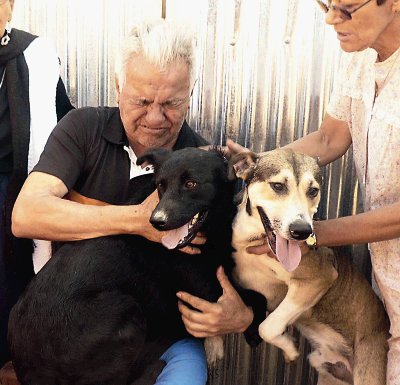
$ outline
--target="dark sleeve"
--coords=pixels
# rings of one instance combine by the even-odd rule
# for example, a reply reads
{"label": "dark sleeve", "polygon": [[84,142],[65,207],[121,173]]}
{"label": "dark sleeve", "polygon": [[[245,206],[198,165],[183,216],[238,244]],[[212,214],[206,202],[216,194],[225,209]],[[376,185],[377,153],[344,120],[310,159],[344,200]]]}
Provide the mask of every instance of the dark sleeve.
{"label": "dark sleeve", "polygon": [[58,123],[50,135],[38,163],[32,171],[37,171],[49,174],[57,177],[62,180],[69,190],[74,186],[84,168],[86,150],[91,146],[87,144],[89,135],[87,121],[87,114],[85,109],[78,109],[70,112]]}
{"label": "dark sleeve", "polygon": [[56,93],[56,105],[57,121],[59,121],[72,109],[74,109],[74,107],[71,103],[66,91],[64,84],[60,76],[57,86]]}

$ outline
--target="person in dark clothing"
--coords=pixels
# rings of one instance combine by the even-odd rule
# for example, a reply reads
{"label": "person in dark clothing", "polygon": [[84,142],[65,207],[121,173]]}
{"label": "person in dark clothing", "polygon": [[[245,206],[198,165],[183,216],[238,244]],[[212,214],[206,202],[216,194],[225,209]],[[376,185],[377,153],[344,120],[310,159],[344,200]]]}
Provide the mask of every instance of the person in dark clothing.
{"label": "person in dark clothing", "polygon": [[34,273],[32,253],[37,260],[41,259],[50,247],[47,243],[15,238],[11,232],[11,212],[16,198],[29,172],[36,163],[48,137],[58,120],[73,108],[66,93],[64,85],[60,77],[60,62],[55,50],[47,40],[17,29],[10,29],[8,25],[12,16],[14,0],[0,0],[0,202],[1,214],[0,221],[0,368],[9,358],[6,337],[9,311]]}
{"label": "person in dark clothing", "polygon": [[[141,204],[125,205],[126,198],[133,193],[144,193],[153,169],[136,165],[136,159],[151,148],[179,149],[190,146],[198,147],[208,143],[186,125],[185,119],[193,86],[195,82],[193,40],[186,30],[164,19],[150,23],[139,23],[131,32],[122,47],[116,67],[116,89],[118,108],[85,108],[72,111],[60,121],[50,136],[39,162],[27,179],[19,195],[13,211],[13,233],[18,236],[66,242],[117,234],[136,234],[155,242],[161,243],[163,232],[156,230],[149,222],[150,215],[158,202],[157,191],[151,192]],[[186,339],[173,344],[160,358],[166,362],[166,366],[158,378],[155,384],[204,385],[207,380],[207,367],[203,348],[200,340]],[[225,292],[219,301],[212,305],[213,310],[207,314],[202,329],[218,335],[245,330],[253,321],[253,312],[241,300],[225,276],[220,273],[218,277]],[[192,254],[201,252],[196,246],[205,242],[204,236],[199,235],[181,251]],[[106,206],[84,203],[107,202]],[[74,200],[62,199],[68,195]]]}

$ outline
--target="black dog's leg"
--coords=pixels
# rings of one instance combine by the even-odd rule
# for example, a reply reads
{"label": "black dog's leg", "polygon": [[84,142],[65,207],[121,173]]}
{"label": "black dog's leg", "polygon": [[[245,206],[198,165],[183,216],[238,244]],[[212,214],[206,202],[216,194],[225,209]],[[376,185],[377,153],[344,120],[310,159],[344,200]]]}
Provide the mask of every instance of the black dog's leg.
{"label": "black dog's leg", "polygon": [[244,333],[245,338],[247,342],[250,346],[255,347],[262,342],[261,338],[258,331],[259,325],[264,321],[266,317],[267,307],[267,302],[265,297],[261,294],[257,292],[250,290],[240,290],[239,288],[239,293],[245,303],[252,308],[254,316],[253,321]]}
{"label": "black dog's leg", "polygon": [[143,373],[140,377],[130,384],[131,385],[154,385],[154,382],[155,384],[157,378],[160,374],[166,365],[165,361],[163,361],[159,359],[158,359],[147,365]]}

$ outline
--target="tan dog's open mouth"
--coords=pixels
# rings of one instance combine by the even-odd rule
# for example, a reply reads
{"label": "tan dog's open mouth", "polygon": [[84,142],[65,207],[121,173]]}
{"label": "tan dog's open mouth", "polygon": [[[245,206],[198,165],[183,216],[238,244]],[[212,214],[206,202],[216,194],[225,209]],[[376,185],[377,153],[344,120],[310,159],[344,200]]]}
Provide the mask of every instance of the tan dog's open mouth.
{"label": "tan dog's open mouth", "polygon": [[258,211],[264,228],[266,232],[268,244],[275,255],[277,260],[282,264],[286,271],[291,272],[295,270],[300,263],[301,259],[301,252],[300,247],[298,241],[290,240],[284,238],[275,232],[272,227],[269,218],[261,206],[257,206]]}

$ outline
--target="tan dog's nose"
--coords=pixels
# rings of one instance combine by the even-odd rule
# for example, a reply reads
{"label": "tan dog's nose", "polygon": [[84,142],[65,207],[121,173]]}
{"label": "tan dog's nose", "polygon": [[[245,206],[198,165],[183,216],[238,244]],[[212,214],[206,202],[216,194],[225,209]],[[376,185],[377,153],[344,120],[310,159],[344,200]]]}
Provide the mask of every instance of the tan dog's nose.
{"label": "tan dog's nose", "polygon": [[308,238],[312,233],[313,232],[312,228],[310,224],[304,221],[300,220],[297,220],[290,224],[289,229],[290,235],[296,240],[304,240]]}

